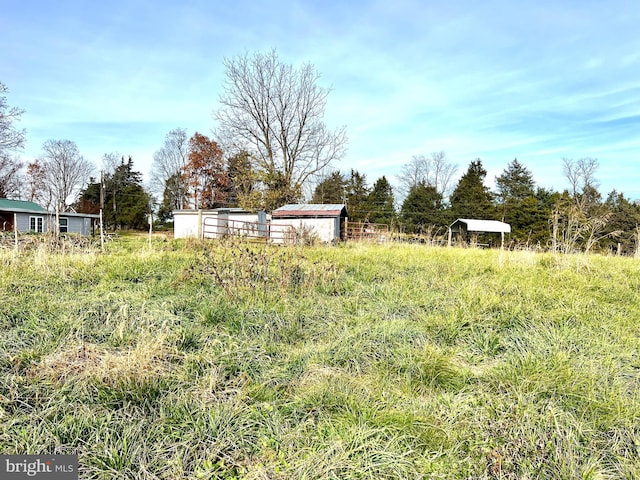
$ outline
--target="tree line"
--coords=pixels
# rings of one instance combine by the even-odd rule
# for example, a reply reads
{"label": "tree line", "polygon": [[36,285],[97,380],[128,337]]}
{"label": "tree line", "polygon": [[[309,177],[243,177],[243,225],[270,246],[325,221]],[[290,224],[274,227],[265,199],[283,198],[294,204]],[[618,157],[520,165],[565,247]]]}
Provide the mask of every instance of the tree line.
{"label": "tree line", "polygon": [[598,190],[596,175],[599,160],[592,158],[562,159],[564,176],[570,187],[562,192],[554,191],[536,186],[531,171],[514,158],[496,178],[494,192],[486,184],[487,173],[480,158],[471,161],[466,171],[455,184],[451,183],[457,167],[448,161],[444,152],[437,152],[428,156],[418,155],[402,167],[397,190],[404,198],[398,205],[393,188],[384,175],[369,186],[364,175],[353,169],[347,174],[335,171],[326,176],[314,190],[312,202],[325,203],[346,203],[350,221],[387,224],[396,232],[410,236],[435,237],[446,238],[449,225],[457,219],[478,219],[503,221],[510,224],[512,232],[509,239],[513,247],[537,248],[567,253],[592,250],[596,248],[630,254],[638,254],[640,249],[640,203],[633,201],[614,189],[604,198]]}
{"label": "tree line", "polygon": [[40,157],[25,165],[16,154],[24,147],[26,132],[16,126],[23,111],[7,104],[7,88],[0,82],[0,197],[20,198],[36,202],[49,209],[94,213],[102,209],[109,228],[145,228],[152,212],[160,222],[169,222],[175,209],[231,207],[272,210],[284,204],[305,201],[304,189],[314,185],[309,200],[316,203],[346,203],[351,221],[388,224],[399,233],[431,236],[441,234],[455,218],[499,219],[512,225],[511,241],[518,245],[538,246],[559,251],[591,250],[595,247],[637,251],[640,220],[637,204],[615,190],[602,199],[595,176],[599,161],[588,158],[563,160],[563,172],[570,188],[558,193],[537,186],[529,169],[514,159],[496,179],[494,192],[485,183],[487,173],[480,159],[473,160],[455,184],[457,168],[443,152],[415,156],[402,166],[395,189],[384,175],[369,186],[365,175],[355,170],[346,173],[330,170],[344,156],[347,139],[344,126],[330,131],[322,120],[330,89],[318,86],[319,72],[309,63],[296,68],[281,61],[275,51],[264,53],[244,54],[224,61],[225,75],[217,109],[212,113],[217,126],[211,137],[198,132],[190,136],[182,127],[169,131],[153,158],[148,185],[144,185],[131,157],[114,152],[103,155],[100,171],[80,153],[76,143],[66,139],[45,141]]}

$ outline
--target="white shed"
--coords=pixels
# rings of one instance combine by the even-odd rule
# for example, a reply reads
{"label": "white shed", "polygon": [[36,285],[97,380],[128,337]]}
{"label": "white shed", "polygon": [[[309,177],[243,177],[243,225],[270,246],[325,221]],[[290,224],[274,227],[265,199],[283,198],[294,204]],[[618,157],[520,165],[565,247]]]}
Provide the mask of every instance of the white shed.
{"label": "white shed", "polygon": [[229,235],[237,235],[253,237],[266,237],[267,233],[266,218],[265,212],[251,212],[238,208],[224,208],[226,209],[203,210],[173,210],[174,224],[174,238],[218,238]]}
{"label": "white shed", "polygon": [[274,235],[278,228],[284,228],[289,227],[299,234],[316,236],[320,241],[328,243],[336,241],[344,238],[344,223],[347,216],[346,206],[343,204],[288,204],[277,209],[272,212],[271,236],[275,240]]}

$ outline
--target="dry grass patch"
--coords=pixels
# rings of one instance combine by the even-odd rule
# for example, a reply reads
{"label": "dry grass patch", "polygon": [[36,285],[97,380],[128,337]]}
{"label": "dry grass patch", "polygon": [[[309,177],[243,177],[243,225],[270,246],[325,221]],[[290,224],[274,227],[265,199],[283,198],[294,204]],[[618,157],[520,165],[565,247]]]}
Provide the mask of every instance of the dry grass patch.
{"label": "dry grass patch", "polygon": [[95,382],[112,387],[129,381],[140,382],[159,377],[167,377],[174,371],[179,352],[165,343],[165,337],[160,335],[153,337],[149,335],[141,338],[133,347],[116,348],[84,342],[74,344],[70,346],[66,345],[45,357],[30,369],[29,374],[32,378],[46,379],[61,384],[73,382]]}

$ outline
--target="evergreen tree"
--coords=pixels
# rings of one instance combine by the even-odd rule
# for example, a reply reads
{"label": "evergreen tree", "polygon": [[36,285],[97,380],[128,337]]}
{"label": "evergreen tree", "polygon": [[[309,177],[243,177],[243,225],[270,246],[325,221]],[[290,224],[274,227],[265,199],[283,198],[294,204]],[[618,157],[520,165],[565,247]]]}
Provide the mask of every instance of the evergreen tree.
{"label": "evergreen tree", "polygon": [[443,199],[441,194],[435,186],[427,185],[423,180],[411,188],[401,207],[400,218],[408,233],[422,233],[428,226],[435,225],[441,225],[445,223]]}
{"label": "evergreen tree", "polygon": [[534,196],[535,183],[531,172],[519,162],[516,158],[510,163],[500,176],[496,177],[496,183],[498,191],[498,198],[503,204],[512,201],[521,201],[528,197]]}
{"label": "evergreen tree", "polygon": [[[150,197],[143,187],[141,173],[133,170],[133,161],[130,156],[127,162],[122,159],[121,164],[111,173],[104,175],[103,182],[103,196],[104,200],[103,217],[106,228],[119,229],[145,229],[148,224],[148,216],[150,212]],[[86,213],[97,213],[100,208],[100,193],[101,185],[93,179],[81,194],[78,204],[79,211]]]}
{"label": "evergreen tree", "polygon": [[261,181],[265,188],[262,193],[261,207],[268,211],[274,210],[284,205],[289,204],[296,203],[300,201],[302,197],[302,193],[301,186],[290,185],[287,179],[283,173],[279,171],[271,172],[261,172]]}
{"label": "evergreen tree", "polygon": [[610,212],[611,216],[607,225],[606,233],[611,237],[607,239],[605,246],[614,251],[617,251],[617,245],[620,243],[621,252],[629,254],[636,254],[640,231],[640,204],[632,202],[621,193],[613,190],[608,196],[605,202],[606,206]]}
{"label": "evergreen tree", "polygon": [[185,208],[188,208],[187,203],[187,199],[188,191],[182,175],[178,170],[165,180],[163,192],[163,199],[158,214],[160,222],[165,222],[171,220],[173,217],[173,211]]}
{"label": "evergreen tree", "polygon": [[378,223],[391,225],[394,221],[396,217],[393,192],[391,185],[384,175],[375,182],[375,183],[368,197],[367,203],[369,207],[369,221],[373,223]]}
{"label": "evergreen tree", "polygon": [[186,197],[186,193],[179,194],[179,199],[175,194],[182,188],[184,188],[181,175],[178,172],[166,179],[163,195],[163,199],[158,211],[158,219],[162,224],[172,220],[174,210],[178,209],[178,202]]}
{"label": "evergreen tree", "polygon": [[531,172],[514,158],[500,176],[496,177],[497,195],[500,205],[502,221],[510,224],[512,229],[512,240],[525,240],[530,233],[532,225],[535,220],[538,203],[535,198],[535,184]]}
{"label": "evergreen tree", "polygon": [[130,156],[127,162],[122,162],[111,175],[107,175],[105,179],[105,207],[104,216],[106,225],[115,228],[145,229],[148,224],[148,216],[150,212],[150,196],[144,189],[142,185],[142,177],[141,173],[133,170],[133,161]]}
{"label": "evergreen tree", "polygon": [[315,188],[311,201],[312,203],[325,204],[342,204],[345,200],[347,181],[339,170],[330,174],[321,181]]}
{"label": "evergreen tree", "polygon": [[483,184],[487,173],[483,167],[480,158],[471,162],[466,173],[462,176],[450,197],[451,209],[451,213],[454,218],[487,219],[496,219],[496,212],[493,203],[493,196],[488,188]]}
{"label": "evergreen tree", "polygon": [[245,150],[228,158],[227,165],[227,174],[230,180],[228,196],[228,202],[230,207],[240,207],[251,210],[259,208],[261,200],[261,194],[257,191],[258,175],[253,169],[249,155]]}
{"label": "evergreen tree", "polygon": [[101,188],[100,182],[93,177],[91,177],[87,186],[81,193],[76,204],[74,206],[75,210],[81,213],[95,214],[99,214],[100,208],[100,202],[101,196],[100,192]]}
{"label": "evergreen tree", "polygon": [[512,231],[511,237],[512,241],[529,245],[530,246],[538,245],[542,247],[548,244],[550,237],[550,229],[549,220],[551,217],[554,205],[559,197],[559,193],[538,187],[533,196],[524,198],[519,204],[518,208],[514,211],[511,219]]}
{"label": "evergreen tree", "polygon": [[366,182],[366,176],[353,169],[352,168],[351,173],[346,185],[346,197],[347,209],[350,221],[357,222],[363,222],[367,220],[368,216],[368,199],[370,190]]}

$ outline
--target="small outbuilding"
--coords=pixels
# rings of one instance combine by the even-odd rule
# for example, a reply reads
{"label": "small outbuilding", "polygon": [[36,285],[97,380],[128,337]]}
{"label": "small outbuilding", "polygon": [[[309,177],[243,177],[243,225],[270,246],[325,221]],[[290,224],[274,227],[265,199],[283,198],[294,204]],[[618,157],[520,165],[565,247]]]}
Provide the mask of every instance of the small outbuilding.
{"label": "small outbuilding", "polygon": [[323,242],[328,243],[334,242],[345,238],[345,224],[347,217],[347,210],[345,204],[287,204],[273,211],[271,215],[272,222],[270,229],[272,238],[278,228],[292,228],[296,235],[314,237]]}
{"label": "small outbuilding", "polygon": [[492,220],[468,219],[458,219],[449,226],[449,235],[448,244],[451,245],[452,239],[452,234],[456,234],[468,240],[471,233],[476,235],[490,233],[500,234],[502,247],[504,244],[504,234],[512,232],[509,224],[500,221]]}
{"label": "small outbuilding", "polygon": [[201,210],[173,210],[174,226],[174,238],[181,238],[193,237],[198,238],[219,238],[229,235],[236,235],[248,237],[267,237],[267,221],[265,212],[251,212],[238,208],[225,208],[223,209]]}
{"label": "small outbuilding", "polygon": [[[70,212],[55,213],[49,212],[41,206],[33,202],[0,198],[0,231],[9,231],[42,233],[52,231],[57,231],[61,233],[77,233],[83,235],[89,235],[95,233],[95,227],[99,220],[99,215]],[[56,217],[59,222],[56,229]]]}

